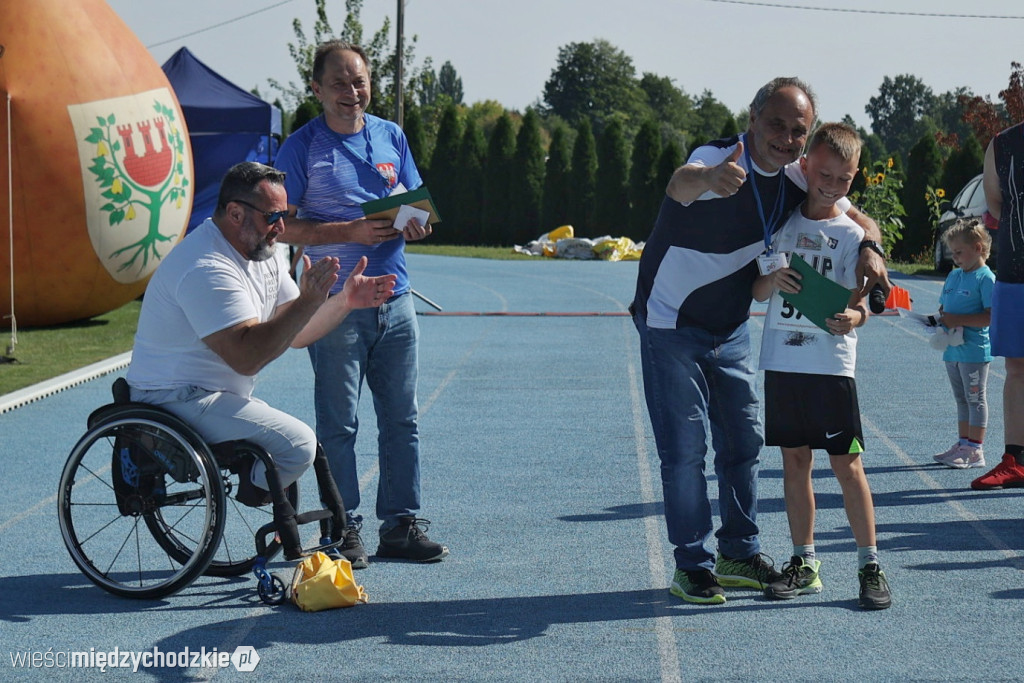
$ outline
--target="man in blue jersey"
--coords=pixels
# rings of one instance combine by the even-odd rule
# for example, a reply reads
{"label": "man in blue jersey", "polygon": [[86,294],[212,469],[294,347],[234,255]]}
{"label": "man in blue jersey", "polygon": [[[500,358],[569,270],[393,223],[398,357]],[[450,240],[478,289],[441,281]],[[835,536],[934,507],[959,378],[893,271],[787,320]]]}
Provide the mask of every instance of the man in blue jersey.
{"label": "man in blue jersey", "polygon": [[356,569],[367,567],[368,557],[359,534],[362,518],[358,513],[360,494],[355,452],[358,425],[357,408],[364,378],[372,394],[377,417],[380,471],[375,510],[380,522],[378,556],[424,562],[439,561],[449,553],[446,547],[428,539],[424,532],[429,523],[417,516],[420,509],[420,462],[416,389],[418,329],[404,253],[405,241],[422,239],[431,233],[431,226],[413,221],[397,227],[388,220],[365,219],[360,204],[423,184],[404,134],[397,125],[366,113],[371,95],[369,62],[362,48],[337,39],[320,45],[315,52],[311,87],[324,112],[294,133],[283,143],[275,165],[287,172],[286,187],[292,217],[287,219],[287,241],[302,246],[309,257],[336,256],[341,264],[341,279],[365,255],[368,259],[367,275],[394,273],[398,276],[393,296],[379,307],[361,310],[309,348],[315,379],[315,405],[318,437],[326,453],[353,525],[347,530],[342,551]]}
{"label": "man in blue jersey", "polygon": [[[726,602],[722,585],[760,590],[782,576],[761,555],[756,517],[758,455],[763,441],[747,323],[753,284],[761,268],[779,267],[770,244],[789,212],[804,199],[806,186],[797,162],[813,125],[817,107],[809,87],[797,78],[777,78],[760,89],[751,104],[749,125],[746,133],[699,147],[673,175],[656,222],[640,261],[636,295],[631,309],[639,332],[646,401],[659,454],[669,540],[675,547],[676,570],[670,591],[688,602],[713,605]],[[876,283],[887,284],[878,227],[844,201],[838,205],[865,228],[867,239],[861,244],[858,274],[866,293]],[[718,481],[720,523],[717,558],[707,547],[714,528],[704,469],[709,435],[715,452],[714,465]]]}

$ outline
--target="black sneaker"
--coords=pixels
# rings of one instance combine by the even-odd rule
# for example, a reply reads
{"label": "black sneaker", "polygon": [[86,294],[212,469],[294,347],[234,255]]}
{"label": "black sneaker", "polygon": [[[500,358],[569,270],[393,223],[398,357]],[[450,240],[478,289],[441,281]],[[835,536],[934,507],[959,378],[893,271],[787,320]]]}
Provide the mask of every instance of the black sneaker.
{"label": "black sneaker", "polygon": [[790,561],[783,565],[781,580],[770,584],[765,588],[766,597],[776,599],[791,599],[804,594],[821,593],[823,586],[819,574],[821,562],[817,560],[807,560],[800,556],[793,556]]}
{"label": "black sneaker", "polygon": [[774,568],[773,564],[766,560],[764,555],[760,553],[746,559],[731,559],[719,554],[712,572],[722,587],[740,587],[764,590],[768,585],[783,580],[782,574]]}
{"label": "black sneaker", "polygon": [[432,562],[441,560],[449,554],[447,547],[438,543],[430,541],[424,532],[429,527],[430,521],[410,516],[400,518],[397,526],[380,534],[380,542],[376,553],[377,557],[413,560],[417,562]]}
{"label": "black sneaker", "polygon": [[354,524],[347,527],[343,533],[343,543],[337,549],[343,557],[349,560],[353,569],[363,569],[368,567],[368,556],[362,541],[360,534],[361,524]]}
{"label": "black sneaker", "polygon": [[722,604],[726,602],[726,598],[724,590],[709,570],[705,569],[690,571],[677,569],[674,574],[672,584],[670,588],[670,593],[688,602],[699,604]]}
{"label": "black sneaker", "polygon": [[858,572],[860,586],[859,605],[862,609],[871,610],[880,610],[890,608],[892,603],[890,590],[884,573],[877,563],[869,563]]}

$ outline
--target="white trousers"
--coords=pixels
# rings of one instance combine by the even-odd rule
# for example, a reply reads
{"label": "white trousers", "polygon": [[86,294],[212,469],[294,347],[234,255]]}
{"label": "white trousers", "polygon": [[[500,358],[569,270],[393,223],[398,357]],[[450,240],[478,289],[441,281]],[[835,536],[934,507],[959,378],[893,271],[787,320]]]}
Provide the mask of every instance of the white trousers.
{"label": "white trousers", "polygon": [[[316,454],[317,439],[314,430],[301,421],[254,398],[248,399],[228,392],[213,392],[191,386],[164,390],[149,390],[131,389],[131,400],[162,407],[186,422],[209,444],[235,440],[246,440],[261,446],[270,454],[278,470],[282,486],[286,487],[301,477],[313,462]],[[252,471],[252,484],[268,490],[265,466],[258,460]]]}

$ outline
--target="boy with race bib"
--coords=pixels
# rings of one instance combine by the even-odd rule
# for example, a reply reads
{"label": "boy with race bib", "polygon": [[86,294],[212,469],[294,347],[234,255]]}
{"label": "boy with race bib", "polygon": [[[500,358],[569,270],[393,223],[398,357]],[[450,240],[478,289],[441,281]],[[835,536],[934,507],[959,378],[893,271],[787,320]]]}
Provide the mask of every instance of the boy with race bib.
{"label": "boy with race bib", "polygon": [[822,125],[813,136],[806,156],[800,160],[808,183],[807,198],[777,235],[770,251],[780,255],[798,254],[817,272],[852,291],[847,308],[826,321],[827,331],[805,318],[779,294],[800,292],[800,273],[788,267],[775,267],[766,258],[752,292],[759,302],[770,298],[762,341],[759,369],[765,370],[765,445],[782,447],[784,495],[793,545],[793,557],[783,567],[782,578],[764,589],[768,598],[789,599],[805,594],[821,592],[820,561],[815,556],[813,533],[815,506],[812,482],[813,448],[826,450],[842,491],[846,513],[858,547],[859,605],[865,609],[885,609],[891,606],[891,593],[878,561],[873,502],[861,459],[864,446],[854,375],[857,339],[855,329],[866,322],[868,313],[855,272],[864,231],[835,205],[845,195],[858,171],[861,142],[853,127],[836,123]]}

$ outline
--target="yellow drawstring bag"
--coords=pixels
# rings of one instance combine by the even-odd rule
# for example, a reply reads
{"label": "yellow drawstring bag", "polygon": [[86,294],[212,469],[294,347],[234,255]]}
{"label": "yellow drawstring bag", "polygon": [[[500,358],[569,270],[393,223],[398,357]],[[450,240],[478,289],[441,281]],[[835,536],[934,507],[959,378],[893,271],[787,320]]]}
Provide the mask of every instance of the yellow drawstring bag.
{"label": "yellow drawstring bag", "polygon": [[363,587],[355,583],[351,563],[345,558],[334,559],[319,551],[298,563],[293,576],[291,590],[292,600],[303,611],[317,611],[341,607],[349,607],[359,603],[367,603],[369,599]]}

